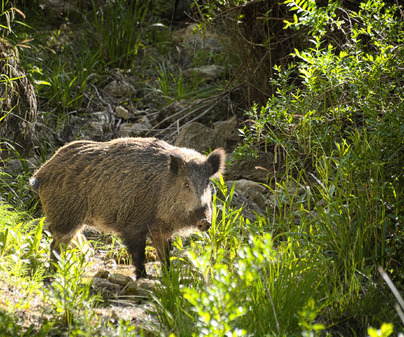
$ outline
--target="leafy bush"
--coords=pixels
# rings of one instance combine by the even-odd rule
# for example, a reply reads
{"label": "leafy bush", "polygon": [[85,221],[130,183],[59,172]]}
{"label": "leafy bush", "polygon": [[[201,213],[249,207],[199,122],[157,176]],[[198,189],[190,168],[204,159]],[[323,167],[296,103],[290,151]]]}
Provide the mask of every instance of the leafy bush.
{"label": "leafy bush", "polygon": [[[404,32],[397,5],[387,6],[381,1],[362,2],[357,13],[338,9],[337,3],[331,2],[325,7],[318,7],[314,1],[286,1],[295,13],[293,21],[285,22],[290,29],[305,28],[310,34],[313,47],[293,52],[297,62],[284,67],[275,66],[278,76],[270,81],[277,90],[264,106],[255,105],[247,114],[250,124],[242,130],[246,138],[236,151],[238,157],[261,151],[274,151],[283,161],[286,173],[271,181],[268,186],[275,196],[276,208],[273,213],[274,232],[287,237],[291,234],[305,246],[331,258],[329,278],[333,278],[341,297],[333,304],[330,317],[330,308],[323,310],[323,314],[336,323],[339,315],[352,315],[352,311],[366,309],[361,312],[361,321],[355,329],[360,333],[365,333],[378,301],[385,301],[386,309],[389,305],[385,295],[368,281],[377,277],[377,265],[382,265],[391,271],[392,277],[402,286],[403,275],[401,271],[403,251],[402,236],[404,188],[403,170],[404,154],[404,107],[401,96],[404,47],[403,42]],[[290,182],[305,190],[304,194],[290,193]],[[338,34],[343,36],[344,44],[338,44],[332,37]],[[342,295],[347,292],[355,298],[356,303],[351,303]],[[301,83],[294,81],[298,74]],[[289,218],[289,223],[285,223],[285,217]],[[292,225],[295,220],[299,225]]]}
{"label": "leafy bush", "polygon": [[[276,87],[276,92],[262,108],[257,106],[248,113],[253,122],[250,130],[246,128],[245,133],[249,143],[253,142],[255,147],[261,147],[265,144],[274,147],[278,145],[288,153],[303,154],[329,153],[333,151],[335,142],[354,137],[356,131],[368,133],[371,146],[375,150],[366,153],[372,156],[368,160],[382,166],[387,178],[394,180],[399,177],[404,156],[403,138],[404,132],[404,106],[400,96],[404,49],[402,43],[404,38],[403,27],[404,23],[396,19],[397,6],[386,7],[382,1],[363,2],[358,13],[351,12],[346,23],[334,20],[336,7],[333,2],[324,10],[319,11],[314,3],[308,1],[286,2],[301,15],[294,24],[288,21],[288,25],[299,29],[302,25],[311,27],[313,47],[302,51],[295,50],[294,56],[301,61],[286,68],[275,66],[279,76],[271,81]],[[343,47],[326,40],[326,24],[345,34],[346,43]],[[297,71],[303,83],[298,87],[290,84],[290,80]],[[345,26],[351,22],[350,30]]]}
{"label": "leafy bush", "polygon": [[[309,185],[314,182],[316,191],[311,192],[324,201],[333,209],[324,208],[322,212],[339,215],[342,227],[355,228],[362,233],[372,232],[373,240],[363,240],[369,247],[363,258],[383,263],[388,259],[386,245],[392,241],[391,236],[398,228],[403,216],[401,199],[404,186],[402,172],[404,157],[404,105],[400,97],[403,58],[396,56],[404,54],[403,39],[403,22],[396,20],[397,6],[386,7],[382,1],[363,2],[358,13],[352,12],[345,22],[335,19],[336,4],[332,3],[325,9],[319,10],[312,1],[286,1],[299,14],[288,25],[293,27],[310,26],[314,47],[301,51],[296,50],[294,54],[301,61],[284,69],[277,67],[278,78],[272,81],[278,89],[263,107],[255,106],[248,114],[252,126],[244,128],[245,142],[239,147],[238,156],[256,148],[268,151],[282,149],[286,167],[299,170],[305,176],[304,183]],[[346,45],[342,48],[325,42],[327,28],[339,29],[346,34]],[[289,85],[290,77],[298,71],[302,81],[302,86]],[[307,158],[311,159],[313,170],[309,172],[302,171],[303,164],[307,164]],[[333,220],[328,226],[331,232],[340,226]],[[346,29],[347,22],[351,22],[351,30]],[[348,233],[342,237],[349,237]]]}

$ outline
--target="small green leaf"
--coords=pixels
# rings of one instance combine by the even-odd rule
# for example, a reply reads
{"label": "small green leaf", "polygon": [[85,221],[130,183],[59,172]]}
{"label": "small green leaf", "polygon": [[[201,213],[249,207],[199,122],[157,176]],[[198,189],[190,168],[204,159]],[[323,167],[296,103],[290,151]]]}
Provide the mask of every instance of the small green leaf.
{"label": "small green leaf", "polygon": [[34,83],[37,85],[46,85],[51,86],[51,83],[47,81],[38,80],[34,80]]}

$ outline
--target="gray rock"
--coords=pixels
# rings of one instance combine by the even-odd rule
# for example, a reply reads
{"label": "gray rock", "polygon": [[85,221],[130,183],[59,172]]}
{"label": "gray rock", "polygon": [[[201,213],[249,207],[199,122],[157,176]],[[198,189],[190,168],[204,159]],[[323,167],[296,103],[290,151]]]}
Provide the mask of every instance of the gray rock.
{"label": "gray rock", "polygon": [[[103,307],[97,306],[94,310],[98,317],[104,320],[112,323],[114,322],[118,322],[121,320],[128,322],[136,322],[136,325],[143,321],[146,326],[146,322],[150,322],[150,318],[144,307],[135,303],[139,301],[127,301],[123,299],[119,299],[118,306],[109,306]],[[98,335],[112,336],[106,332]],[[137,337],[141,335],[131,333],[130,335]],[[128,334],[121,333],[121,335],[126,335]],[[105,331],[109,331],[106,328]]]}
{"label": "gray rock", "polygon": [[126,295],[131,295],[140,296],[147,297],[150,291],[154,291],[157,287],[161,286],[161,282],[158,280],[151,279],[145,278],[143,278],[138,280],[129,282],[125,287],[123,290],[123,294]]}
{"label": "gray rock", "polygon": [[122,287],[118,284],[113,283],[107,280],[102,278],[94,277],[93,279],[92,286],[96,291],[101,292],[104,296],[109,297],[114,297],[122,292]]}
{"label": "gray rock", "polygon": [[226,145],[225,139],[217,131],[206,126],[200,123],[193,122],[183,128],[180,132],[175,143],[176,146],[192,148],[200,152],[205,152],[215,148],[222,147]]}
{"label": "gray rock", "polygon": [[240,135],[238,129],[237,119],[236,116],[234,116],[228,120],[224,121],[220,121],[213,124],[213,128],[227,140],[234,141],[239,141],[240,139]]}
{"label": "gray rock", "polygon": [[[232,208],[236,210],[242,208],[241,213],[241,214],[245,218],[253,222],[257,220],[256,214],[262,214],[264,210],[251,200],[247,198],[242,194],[236,190],[235,190],[232,197],[230,205]],[[231,188],[229,185],[228,189],[228,193],[230,192]],[[222,212],[225,211],[222,208]]]}
{"label": "gray rock", "polygon": [[265,206],[265,198],[263,194],[268,190],[265,187],[258,183],[253,181],[244,179],[239,179],[241,180],[231,181],[226,182],[228,189],[232,189],[231,188],[234,182],[235,184],[235,190],[251,201],[258,205],[261,208]]}
{"label": "gray rock", "polygon": [[92,113],[92,120],[86,122],[86,123],[83,127],[83,133],[91,139],[101,138],[107,133],[112,131],[114,127],[115,120],[114,116],[106,111],[100,111]]}
{"label": "gray rock", "polygon": [[[273,207],[277,207],[279,203],[282,203],[284,199],[285,200],[289,200],[292,196],[296,198],[297,197],[301,196],[306,193],[307,193],[308,189],[308,188],[304,186],[300,186],[298,187],[295,182],[289,182],[285,185],[282,185],[282,188],[279,188],[274,191],[274,193],[269,196],[265,202],[268,206]],[[320,202],[321,204],[321,199]]]}
{"label": "gray rock", "polygon": [[130,281],[132,282],[127,283],[124,289],[123,290],[122,294],[128,296],[128,295],[133,296],[137,296],[142,295],[144,294],[141,294],[138,286],[136,282],[134,281]]}
{"label": "gray rock", "polygon": [[121,106],[117,106],[115,109],[115,113],[116,117],[121,118],[126,120],[129,119],[130,113],[129,115],[129,111],[125,108]]}
{"label": "gray rock", "polygon": [[90,121],[86,124],[85,129],[85,133],[91,138],[99,138],[103,136],[104,132],[104,125],[102,122],[98,121]]}
{"label": "gray rock", "polygon": [[271,179],[275,174],[279,174],[282,168],[281,163],[278,158],[278,163],[275,163],[275,159],[272,153],[264,153],[260,153],[258,158],[244,158],[237,161],[226,171],[226,176],[228,180],[234,180],[245,179],[263,183],[269,183]]}
{"label": "gray rock", "polygon": [[39,163],[37,159],[31,158],[33,159],[19,159],[21,160],[16,159],[4,160],[0,160],[0,172],[3,172],[9,174],[17,173],[25,171],[25,167],[29,169],[29,170],[33,170],[38,167],[41,163]]}
{"label": "gray rock", "polygon": [[94,276],[95,278],[108,279],[109,275],[110,277],[110,272],[107,270],[99,270]]}
{"label": "gray rock", "polygon": [[206,65],[204,66],[187,69],[185,70],[183,74],[186,79],[191,79],[195,77],[204,79],[208,81],[213,81],[217,79],[223,71],[224,69],[223,67],[216,65]]}
{"label": "gray rock", "polygon": [[135,137],[145,135],[152,127],[151,123],[150,122],[146,116],[145,116],[140,119],[138,123],[123,123],[120,128],[120,133],[122,137]]}
{"label": "gray rock", "polygon": [[199,28],[197,23],[191,24],[184,28],[176,31],[172,33],[172,37],[173,41],[186,47],[194,51],[194,52],[199,49],[203,49],[209,51],[219,53],[223,48],[223,37],[220,36],[211,31],[206,30],[202,31]]}
{"label": "gray rock", "polygon": [[122,81],[115,80],[111,82],[103,89],[110,95],[116,97],[131,97],[136,96],[136,89],[131,85],[130,84],[123,81]]}
{"label": "gray rock", "polygon": [[143,278],[136,281],[138,287],[141,289],[149,291],[153,291],[160,286],[161,286],[161,282],[160,281],[156,279],[151,279]]}
{"label": "gray rock", "polygon": [[161,275],[161,262],[159,261],[155,261],[153,262],[149,262],[145,264],[147,273],[150,277],[160,277]]}
{"label": "gray rock", "polygon": [[108,280],[109,281],[112,283],[117,284],[122,286],[126,286],[128,283],[132,281],[132,278],[129,276],[117,273],[114,273],[109,275]]}
{"label": "gray rock", "polygon": [[109,259],[105,261],[105,266],[108,268],[112,269],[116,269],[117,267],[117,261],[115,259],[111,258],[109,258]]}

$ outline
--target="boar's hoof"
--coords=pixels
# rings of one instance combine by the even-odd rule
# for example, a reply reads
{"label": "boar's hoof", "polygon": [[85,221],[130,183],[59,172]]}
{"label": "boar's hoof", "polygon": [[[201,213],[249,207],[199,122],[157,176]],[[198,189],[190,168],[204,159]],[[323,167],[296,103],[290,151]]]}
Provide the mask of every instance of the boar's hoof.
{"label": "boar's hoof", "polygon": [[145,268],[137,268],[136,266],[135,271],[135,275],[137,280],[141,278],[147,278],[147,274]]}
{"label": "boar's hoof", "polygon": [[211,223],[207,220],[202,220],[198,222],[197,227],[199,230],[204,232],[205,231],[209,230],[210,226],[211,228]]}

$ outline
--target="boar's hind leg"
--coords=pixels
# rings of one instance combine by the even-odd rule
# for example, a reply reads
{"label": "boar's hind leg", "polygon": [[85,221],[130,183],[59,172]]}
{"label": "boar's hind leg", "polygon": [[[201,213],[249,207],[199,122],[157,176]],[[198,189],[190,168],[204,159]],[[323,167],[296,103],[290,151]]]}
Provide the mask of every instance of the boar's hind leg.
{"label": "boar's hind leg", "polygon": [[137,233],[131,233],[131,235],[125,234],[123,238],[124,243],[132,257],[132,262],[135,267],[135,271],[136,279],[142,278],[147,276],[145,266],[145,257],[146,237],[146,233],[141,233],[135,232]]}

